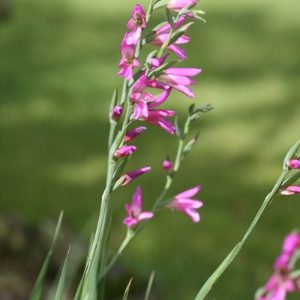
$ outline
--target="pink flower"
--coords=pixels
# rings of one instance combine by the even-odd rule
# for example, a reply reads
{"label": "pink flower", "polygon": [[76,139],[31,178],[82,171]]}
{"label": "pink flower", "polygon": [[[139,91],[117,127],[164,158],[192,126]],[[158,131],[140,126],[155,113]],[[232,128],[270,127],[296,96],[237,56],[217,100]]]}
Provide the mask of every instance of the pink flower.
{"label": "pink flower", "polygon": [[173,166],[172,162],[167,159],[165,161],[164,159],[162,166],[163,164],[163,169],[167,171],[171,170],[173,167]]}
{"label": "pink flower", "polygon": [[280,193],[282,195],[292,195],[300,193],[300,186],[290,186],[286,187],[283,191],[282,189]]}
{"label": "pink flower", "polygon": [[274,269],[282,271],[280,270],[288,271],[289,269],[289,263],[291,256],[292,255],[285,253],[283,253],[279,256],[278,256],[273,265]]}
{"label": "pink flower", "polygon": [[176,195],[174,199],[167,206],[168,208],[176,210],[182,212],[192,219],[192,221],[196,223],[200,221],[200,216],[198,212],[196,210],[203,206],[203,204],[201,201],[190,198],[195,195],[200,191],[201,187],[199,184],[198,186],[197,186],[193,188]]}
{"label": "pink flower", "polygon": [[149,109],[152,109],[160,105],[167,100],[171,92],[171,88],[166,88],[162,93],[157,96],[155,96],[149,93],[144,92],[134,93],[131,97],[134,103],[135,103],[133,117],[135,119],[144,118],[148,118],[149,116]]}
{"label": "pink flower", "polygon": [[147,166],[142,168],[125,173],[127,174],[122,175],[121,179],[122,181],[121,186],[125,186],[126,185],[136,178],[150,171],[151,169],[151,167]]}
{"label": "pink flower", "polygon": [[128,142],[132,140],[136,137],[140,135],[142,132],[146,130],[146,127],[142,126],[140,127],[138,127],[132,130],[126,132],[124,139],[125,142]]}
{"label": "pink flower", "polygon": [[149,86],[153,87],[154,88],[163,88],[165,89],[169,87],[172,87],[181,92],[187,96],[191,98],[194,97],[193,91],[191,90],[190,85],[194,84],[194,81],[189,78],[198,75],[202,70],[198,68],[169,68],[165,70],[154,80],[148,82]]}
{"label": "pink flower", "polygon": [[297,286],[297,278],[292,278],[291,275],[294,270],[290,268],[295,266],[289,266],[291,260],[296,250],[300,248],[300,235],[296,232],[292,232],[286,236],[283,243],[283,247],[282,252],[277,258],[274,263],[273,267],[275,271],[268,281],[266,285],[262,289],[261,293],[255,300],[285,300],[288,293],[291,292],[296,292],[300,290]]}
{"label": "pink flower", "polygon": [[295,287],[293,281],[288,275],[279,273],[280,272],[275,272],[271,277],[267,283],[264,289],[265,289],[265,293],[264,298],[260,298],[260,299],[273,300],[285,300],[288,292],[292,292],[295,291]]}
{"label": "pink flower", "polygon": [[123,220],[123,224],[127,225],[128,228],[131,228],[135,226],[140,222],[143,220],[153,218],[154,215],[153,212],[148,211],[142,212],[142,197],[141,188],[137,187],[134,193],[132,200],[132,204],[125,204],[125,209],[127,212],[127,217]]}
{"label": "pink flower", "polygon": [[143,117],[141,119],[152,124],[162,128],[164,130],[168,133],[170,134],[174,134],[176,130],[176,129],[172,122],[170,122],[167,118],[175,115],[176,113],[175,111],[169,110],[149,110],[148,112],[148,116],[147,118]]}
{"label": "pink flower", "polygon": [[170,0],[168,4],[167,3],[167,8],[178,12],[179,11],[183,8],[195,6],[197,4],[198,0]]}
{"label": "pink flower", "polygon": [[133,9],[131,18],[130,19],[127,24],[127,29],[131,30],[128,34],[126,38],[128,44],[131,45],[136,45],[141,36],[142,31],[146,26],[146,14],[143,8],[140,4],[136,4]]}
{"label": "pink flower", "polygon": [[286,253],[290,253],[288,254],[294,253],[295,250],[300,249],[300,234],[297,232],[292,232],[285,237],[283,245],[283,252]]}
{"label": "pink flower", "polygon": [[123,110],[122,106],[118,105],[116,105],[113,109],[111,113],[111,118],[115,120],[118,120],[121,116]]}
{"label": "pink flower", "polygon": [[129,155],[136,151],[136,146],[129,146],[125,145],[120,147],[115,151],[114,156],[114,157],[119,158],[121,158]]}
{"label": "pink flower", "polygon": [[139,67],[139,62],[135,57],[135,50],[134,46],[127,43],[127,34],[126,32],[125,36],[122,41],[121,46],[120,53],[121,51],[121,59],[119,63],[120,70],[118,73],[119,76],[123,77],[128,80],[132,80],[133,78],[133,68]]}
{"label": "pink flower", "polygon": [[290,160],[288,163],[288,167],[291,169],[300,169],[300,160],[298,159],[292,159],[294,160]]}
{"label": "pink flower", "polygon": [[[154,38],[151,42],[155,45],[159,46],[161,47],[168,39],[170,35],[171,29],[171,25],[168,23],[162,25],[156,30]],[[175,41],[170,45],[167,48],[172,52],[179,57],[180,61],[186,59],[186,55],[184,50],[177,45],[179,45],[189,43],[190,39],[187,35],[182,35]],[[179,19],[174,25],[175,29],[178,29],[186,19],[186,15],[179,18]],[[185,31],[186,31],[191,24],[192,26],[192,22],[180,28]]]}

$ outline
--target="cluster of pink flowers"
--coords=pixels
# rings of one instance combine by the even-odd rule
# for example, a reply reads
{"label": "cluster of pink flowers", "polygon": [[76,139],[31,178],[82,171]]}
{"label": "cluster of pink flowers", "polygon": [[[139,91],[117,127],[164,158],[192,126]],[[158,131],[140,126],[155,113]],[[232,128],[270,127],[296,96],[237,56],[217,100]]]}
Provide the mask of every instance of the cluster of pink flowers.
{"label": "cluster of pink flowers", "polygon": [[[187,9],[187,13],[181,13],[173,19],[173,24],[166,22],[156,27],[152,39],[148,41],[159,48],[164,47],[166,54],[158,55],[159,51],[148,57],[144,67],[139,63],[137,47],[142,47],[142,33],[147,27],[147,17],[144,8],[139,4],[135,5],[127,25],[127,31],[122,40],[120,50],[121,56],[118,75],[125,79],[130,87],[129,96],[133,109],[131,120],[135,121],[139,120],[159,127],[170,134],[174,134],[176,129],[170,118],[175,116],[176,112],[168,109],[161,109],[160,106],[168,100],[173,90],[177,90],[190,98],[194,97],[191,87],[194,83],[193,78],[201,72],[201,68],[184,68],[172,67],[166,62],[172,52],[181,61],[186,59],[186,52],[179,46],[187,43],[191,40],[185,33],[194,22],[194,17],[188,10],[197,4],[198,0],[172,0],[167,3],[167,8],[177,13],[183,9]],[[200,218],[199,213],[195,210],[202,206],[202,202],[190,198],[200,191],[200,186],[195,187],[175,196],[173,200],[167,205],[168,208],[182,212],[189,216],[193,222],[199,222]],[[153,212],[142,212],[142,204],[141,189],[139,186],[134,193],[132,203],[125,206],[128,215],[123,222],[130,228],[135,227],[141,220],[153,218]],[[136,146],[127,144],[142,133],[147,127],[141,126],[126,132],[123,142],[114,153],[115,160],[129,156],[137,150]],[[118,184],[123,187],[137,177],[152,170],[148,165],[139,169],[128,172],[120,177]],[[111,114],[111,118],[117,121],[121,116],[123,109],[121,105],[116,105]],[[171,161],[166,160],[162,163],[164,169],[171,172],[173,165]],[[180,33],[174,39],[172,35],[180,29]]]}
{"label": "cluster of pink flowers", "polygon": [[300,277],[299,275],[294,278],[292,276],[293,267],[291,263],[296,252],[300,250],[300,234],[297,232],[293,232],[285,237],[281,254],[277,258],[273,266],[274,272],[266,284],[259,293],[259,296],[256,297],[256,300],[285,300],[288,293],[300,293]]}

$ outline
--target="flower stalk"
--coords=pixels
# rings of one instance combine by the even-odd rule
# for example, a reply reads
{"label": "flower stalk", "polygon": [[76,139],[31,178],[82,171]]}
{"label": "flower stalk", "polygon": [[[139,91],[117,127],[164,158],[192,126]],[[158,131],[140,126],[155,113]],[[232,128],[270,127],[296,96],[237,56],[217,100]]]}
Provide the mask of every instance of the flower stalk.
{"label": "flower stalk", "polygon": [[289,172],[288,166],[288,162],[291,158],[294,155],[298,152],[300,145],[300,139],[290,148],[284,160],[282,172],[276,182],[271,191],[266,197],[250,225],[245,234],[241,240],[230,252],[219,266],[208,279],[202,287],[195,298],[195,300],[203,300],[207,295],[217,281],[220,277],[225,271],[236,257],[242,249],[245,243],[253,231],[265,210],[279,192],[281,188],[284,184],[286,177]]}

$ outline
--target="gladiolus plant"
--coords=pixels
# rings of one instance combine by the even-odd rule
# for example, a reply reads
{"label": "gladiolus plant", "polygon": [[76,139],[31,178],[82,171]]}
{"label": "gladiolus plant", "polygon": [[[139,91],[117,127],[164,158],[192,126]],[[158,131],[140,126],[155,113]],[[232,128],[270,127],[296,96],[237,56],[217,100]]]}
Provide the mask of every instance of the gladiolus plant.
{"label": "gladiolus plant", "polygon": [[[200,185],[186,187],[184,191],[173,191],[174,178],[178,173],[183,161],[192,150],[197,141],[198,133],[193,131],[193,126],[202,115],[213,108],[208,104],[197,107],[193,100],[195,93],[192,88],[202,71],[200,66],[187,66],[182,64],[188,64],[187,56],[184,45],[192,42],[187,30],[198,20],[202,20],[203,11],[197,10],[198,0],[172,0],[168,1],[152,0],[147,9],[139,4],[135,5],[128,20],[120,46],[120,59],[116,76],[123,78],[123,87],[121,92],[116,88],[113,94],[108,115],[110,126],[108,145],[106,185],[102,195],[98,221],[92,237],[83,272],[73,297],[78,300],[88,300],[105,299],[103,288],[108,274],[128,245],[143,229],[150,222],[156,222],[156,217],[163,209],[175,215],[184,215],[190,219],[192,226],[198,226],[200,221],[205,223],[205,200],[199,199],[197,195],[201,189]],[[112,194],[117,190],[121,191],[129,184],[134,187],[137,178],[141,176],[145,178],[152,169],[147,165],[142,165],[135,169],[129,163],[137,157],[143,155],[143,149],[134,145],[141,135],[147,137],[147,128],[154,125],[159,128],[161,136],[169,135],[178,140],[178,146],[170,155],[164,154],[167,158],[161,162],[161,174],[166,182],[156,199],[151,199],[151,208],[141,202],[148,196],[142,193],[143,186],[136,186],[132,199],[120,199],[124,206],[123,219],[119,221],[127,232],[116,253],[108,252],[109,218],[111,211]],[[204,299],[215,283],[239,253],[266,208],[276,196],[300,194],[299,187],[295,183],[299,176],[299,140],[290,150],[285,158],[282,173],[272,190],[267,196],[245,235],[206,282],[194,298],[198,300]],[[298,288],[291,277],[286,277],[286,272],[291,272],[289,262],[299,249],[299,233],[292,233],[286,239],[282,256],[275,262],[275,273],[257,299],[285,299],[283,298],[270,298],[270,295],[289,292]],[[51,248],[32,292],[31,299],[40,299],[42,284],[61,223],[60,217]],[[179,122],[175,110],[170,109],[170,101],[175,101],[179,92],[185,96],[188,110],[185,122]],[[63,297],[68,259],[66,259],[57,287],[56,298],[58,300]],[[149,21],[154,13],[159,10],[164,10],[166,19],[152,28]],[[149,298],[153,277],[152,275],[144,299]],[[128,299],[130,283],[125,290],[123,299]],[[142,50],[145,55],[143,61],[140,54]],[[212,188],[204,185],[204,189]]]}

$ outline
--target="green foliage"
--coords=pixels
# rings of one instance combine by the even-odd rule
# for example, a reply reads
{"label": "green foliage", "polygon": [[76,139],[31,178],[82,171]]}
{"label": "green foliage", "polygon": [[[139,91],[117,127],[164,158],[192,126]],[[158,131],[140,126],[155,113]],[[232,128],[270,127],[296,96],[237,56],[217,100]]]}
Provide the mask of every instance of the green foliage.
{"label": "green foliage", "polygon": [[62,268],[61,273],[56,290],[55,296],[54,300],[63,300],[64,290],[66,282],[66,278],[68,262],[69,254],[71,247],[70,247],[68,251]]}
{"label": "green foliage", "polygon": [[31,293],[29,300],[37,300],[41,299],[42,290],[43,286],[44,279],[46,275],[50,261],[53,251],[55,245],[59,234],[63,218],[63,212],[61,212],[58,219],[56,227],[54,233],[52,243],[51,243],[49,251],[44,261],[36,281]]}

